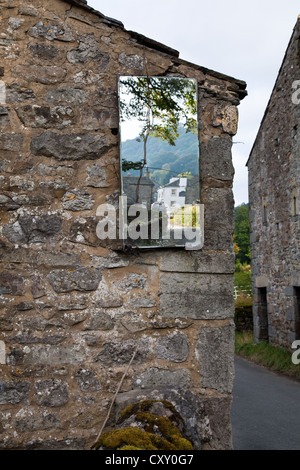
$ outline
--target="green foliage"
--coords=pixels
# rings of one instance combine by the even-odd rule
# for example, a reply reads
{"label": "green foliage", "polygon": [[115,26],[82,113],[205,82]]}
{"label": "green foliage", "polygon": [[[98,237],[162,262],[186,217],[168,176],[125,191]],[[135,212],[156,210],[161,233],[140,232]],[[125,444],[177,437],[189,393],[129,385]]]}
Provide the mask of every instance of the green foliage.
{"label": "green foliage", "polygon": [[292,363],[291,356],[291,352],[278,346],[274,346],[265,341],[260,342],[256,344],[253,339],[253,334],[249,332],[236,333],[235,346],[235,353],[240,356],[246,358],[259,365],[266,367],[271,370],[285,374],[298,380],[300,380],[300,370],[299,366]]}
{"label": "green foliage", "polygon": [[[142,170],[147,163],[148,139],[154,137],[166,142],[170,146],[175,146],[176,141],[179,136],[179,127],[180,121],[186,132],[197,132],[197,122],[196,115],[197,111],[196,88],[196,83],[194,80],[166,77],[133,77],[127,76],[120,79],[120,114],[122,122],[135,120],[140,122],[142,126],[139,136],[143,144],[143,153],[142,166],[140,169],[140,179],[142,176]],[[134,161],[130,155],[129,162],[126,167],[128,169],[137,169],[133,164]],[[138,189],[137,187],[137,203],[138,201]]]}
{"label": "green foliage", "polygon": [[243,265],[243,263],[249,263],[251,259],[250,248],[250,233],[249,210],[249,204],[243,204],[235,208],[235,222],[234,237],[234,241],[238,248],[236,255],[236,260],[237,266]]}
{"label": "green foliage", "polygon": [[[163,185],[169,182],[170,177],[176,177],[180,174],[186,174],[197,175],[199,171],[199,158],[198,139],[196,135],[191,133],[186,133],[184,128],[180,126],[178,130],[179,137],[177,138],[175,147],[170,147],[168,143],[154,137],[149,137],[147,144],[147,166],[151,174],[151,178],[156,181],[159,185]],[[129,171],[132,176],[139,176],[139,168],[134,169],[134,163],[140,163],[143,159],[143,143],[135,139],[131,139],[121,143],[121,153],[124,160],[129,160],[133,164],[128,168],[122,170],[125,172]]]}

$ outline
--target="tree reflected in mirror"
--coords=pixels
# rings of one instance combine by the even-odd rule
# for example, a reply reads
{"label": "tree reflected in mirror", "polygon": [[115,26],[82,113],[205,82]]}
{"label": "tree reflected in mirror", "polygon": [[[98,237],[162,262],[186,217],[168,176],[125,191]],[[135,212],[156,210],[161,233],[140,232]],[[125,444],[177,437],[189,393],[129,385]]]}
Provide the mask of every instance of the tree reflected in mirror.
{"label": "tree reflected in mirror", "polygon": [[[184,239],[176,238],[185,223],[182,214],[183,207],[187,204],[199,204],[199,158],[196,80],[176,77],[143,77],[121,76],[119,80],[119,94],[121,153],[122,195],[126,197],[127,206],[140,206],[141,211],[145,214],[144,207],[148,212],[148,218],[149,232],[151,232],[151,217],[160,221],[160,229],[158,233],[154,230],[156,237],[148,239],[142,238],[134,241],[133,245],[144,246],[184,246]],[[145,236],[145,220],[140,224],[137,215],[135,223]],[[163,225],[166,220],[169,236],[164,233]],[[195,220],[195,217],[188,216],[188,220]],[[198,225],[194,222],[194,229]]]}

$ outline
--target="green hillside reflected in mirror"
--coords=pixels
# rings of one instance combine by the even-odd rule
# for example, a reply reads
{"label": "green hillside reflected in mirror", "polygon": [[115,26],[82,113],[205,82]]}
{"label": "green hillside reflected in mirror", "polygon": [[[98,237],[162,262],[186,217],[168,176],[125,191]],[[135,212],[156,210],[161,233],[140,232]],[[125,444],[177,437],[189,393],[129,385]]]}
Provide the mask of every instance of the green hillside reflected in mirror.
{"label": "green hillside reflected in mirror", "polygon": [[[143,77],[121,76],[119,80],[119,94],[121,153],[122,194],[126,198],[126,209],[124,209],[125,224],[132,224],[134,228],[126,241],[127,244],[141,247],[168,246],[184,246],[186,242],[185,236],[179,236],[185,226],[190,226],[196,231],[200,224],[197,218],[195,205],[199,203],[200,192],[199,183],[199,148],[198,137],[196,80],[176,77]],[[187,205],[191,206],[185,217],[183,208]],[[159,221],[159,230],[157,230],[156,221]],[[140,237],[136,236],[140,230]],[[146,222],[146,212],[148,217]]]}

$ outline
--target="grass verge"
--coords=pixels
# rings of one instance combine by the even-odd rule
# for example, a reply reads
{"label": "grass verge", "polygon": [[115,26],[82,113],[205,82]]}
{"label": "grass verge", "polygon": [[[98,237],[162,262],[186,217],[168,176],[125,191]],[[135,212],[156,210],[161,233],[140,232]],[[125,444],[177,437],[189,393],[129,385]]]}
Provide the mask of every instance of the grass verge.
{"label": "grass verge", "polygon": [[265,367],[272,371],[281,373],[300,381],[300,364],[296,365],[292,363],[292,353],[280,347],[271,345],[267,342],[254,343],[252,332],[245,331],[243,332],[236,332],[235,343],[235,351],[236,355],[243,357],[257,364]]}

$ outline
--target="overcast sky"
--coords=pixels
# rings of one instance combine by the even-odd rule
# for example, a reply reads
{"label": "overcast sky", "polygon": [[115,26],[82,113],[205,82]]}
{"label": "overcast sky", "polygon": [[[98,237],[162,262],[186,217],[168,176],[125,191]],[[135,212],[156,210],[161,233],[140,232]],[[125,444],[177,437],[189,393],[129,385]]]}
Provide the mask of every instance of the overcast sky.
{"label": "overcast sky", "polygon": [[235,206],[248,201],[248,181],[247,170],[245,166],[276,79],[290,38],[300,12],[300,0],[250,0],[242,2],[238,0],[216,0],[209,2],[201,0],[153,0],[149,1],[137,0],[88,0],[88,4],[105,15],[117,19],[122,22],[127,30],[132,30],[165,44],[179,51],[182,59],[231,76],[247,82],[248,97],[244,99],[239,107],[239,130],[234,138],[233,159],[235,170],[234,190]]}

